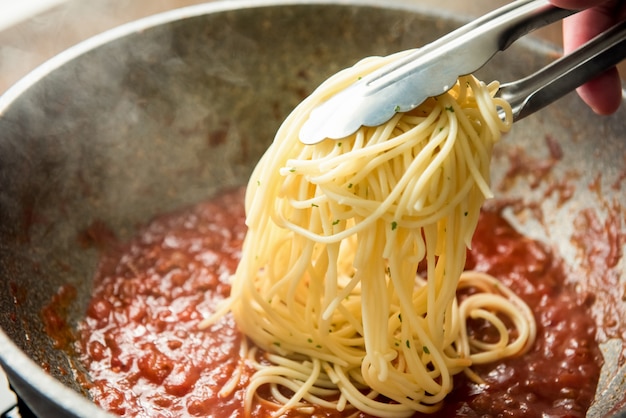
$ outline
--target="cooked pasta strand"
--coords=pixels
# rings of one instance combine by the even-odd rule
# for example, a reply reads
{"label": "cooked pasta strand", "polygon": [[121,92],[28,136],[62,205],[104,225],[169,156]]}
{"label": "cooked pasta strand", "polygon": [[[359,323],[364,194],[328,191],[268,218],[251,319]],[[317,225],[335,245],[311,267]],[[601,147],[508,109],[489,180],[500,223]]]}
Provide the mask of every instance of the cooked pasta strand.
{"label": "cooked pasta strand", "polygon": [[[463,371],[472,376],[471,365],[513,356],[527,350],[536,335],[533,317],[524,303],[490,276],[475,272],[463,272],[466,248],[470,244],[483,200],[492,196],[489,186],[491,148],[511,126],[510,105],[494,97],[498,83],[487,86],[472,76],[461,77],[449,92],[428,100],[411,112],[400,113],[380,127],[364,128],[345,138],[309,146],[301,144],[297,134],[313,107],[360,77],[401,56],[397,55],[367,59],[329,79],[295,109],[281,126],[274,141],[256,167],[248,185],[246,203],[248,231],[243,247],[242,259],[234,277],[231,299],[215,315],[231,310],[241,330],[261,349],[272,354],[266,357],[272,365],[256,362],[245,403],[249,412],[260,385],[271,385],[279,415],[287,408],[302,408],[314,403],[342,410],[353,407],[376,416],[405,417],[417,412],[434,412],[452,388],[452,376]],[[494,344],[469,338],[466,323],[469,318],[481,318],[497,329],[500,340]],[[459,287],[473,286],[478,292],[458,303],[456,294]],[[426,278],[417,277],[418,263],[427,261]],[[515,336],[509,335],[503,318],[516,327]],[[497,110],[503,109],[507,119],[501,121]]]}

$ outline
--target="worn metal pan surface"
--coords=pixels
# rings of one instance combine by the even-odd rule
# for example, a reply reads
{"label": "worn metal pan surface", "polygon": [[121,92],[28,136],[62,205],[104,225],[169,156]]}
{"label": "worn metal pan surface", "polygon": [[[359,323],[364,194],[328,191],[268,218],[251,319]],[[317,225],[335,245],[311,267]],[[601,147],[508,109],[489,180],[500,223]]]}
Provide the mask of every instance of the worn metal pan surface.
{"label": "worn metal pan surface", "polygon": [[[130,237],[136,225],[160,213],[205,199],[220,189],[246,183],[248,175],[286,114],[327,76],[365,56],[383,54],[422,45],[461,25],[461,19],[404,2],[344,1],[273,1],[216,2],[169,12],[121,27],[85,42],[44,64],[0,98],[0,364],[6,368],[12,384],[40,416],[102,417],[108,415],[90,402],[71,372],[78,365],[66,351],[57,350],[43,329],[41,311],[62,284],[72,284],[77,290],[76,301],[67,309],[70,324],[80,319],[87,302],[98,257],[97,250],[82,248],[76,236],[95,220],[104,222],[122,239]],[[625,225],[626,105],[612,117],[597,117],[573,94],[519,123],[498,147],[494,160],[494,184],[500,184],[515,155],[534,162],[551,159],[545,138],[558,142],[562,154],[552,162],[549,175],[540,177],[536,171],[497,191],[500,198],[516,199],[529,207],[511,216],[523,233],[549,242],[574,268],[584,271],[590,258],[572,241],[581,213],[592,213],[600,224],[614,227],[607,239],[616,254],[604,272],[616,279],[611,289],[597,292],[597,307],[618,303],[626,291]],[[626,339],[626,320],[620,316],[603,344],[606,361],[596,400],[588,416],[601,418],[624,402],[626,383],[622,340]],[[482,79],[515,80],[554,59],[558,50],[537,41],[520,41],[480,71]],[[582,287],[593,271],[578,275]]]}

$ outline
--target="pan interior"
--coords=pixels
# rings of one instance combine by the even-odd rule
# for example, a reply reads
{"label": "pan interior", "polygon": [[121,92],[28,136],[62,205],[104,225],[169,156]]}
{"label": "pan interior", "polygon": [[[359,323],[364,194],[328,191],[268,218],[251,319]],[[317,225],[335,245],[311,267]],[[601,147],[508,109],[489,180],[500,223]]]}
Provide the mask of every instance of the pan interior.
{"label": "pan interior", "polygon": [[[2,330],[26,355],[64,385],[84,395],[72,372],[78,366],[68,345],[60,351],[46,333],[42,313],[62,287],[70,285],[77,293],[62,313],[72,327],[81,318],[90,296],[91,281],[99,259],[93,235],[100,225],[123,241],[152,216],[206,199],[221,189],[243,184],[286,115],[325,78],[365,56],[382,55],[425,44],[456,28],[461,22],[452,18],[413,9],[348,4],[303,4],[256,7],[208,12],[208,5],[191,9],[188,16],[135,30],[77,56],[35,81],[0,112],[0,323]],[[621,221],[616,232],[623,238],[626,195],[620,187],[626,155],[626,107],[612,117],[594,116],[573,93],[537,114],[519,122],[496,149],[493,185],[501,184],[511,167],[512,155],[543,161],[551,157],[546,143],[556,140],[562,153],[543,183],[533,185],[533,175],[497,190],[498,198],[518,200],[530,209],[511,213],[511,220],[526,234],[548,242],[577,270],[584,287],[586,258],[572,240],[581,211],[591,210],[602,224],[617,216]],[[520,41],[496,58],[477,74],[484,80],[514,81],[553,60],[557,52],[540,42]],[[621,339],[626,339],[626,327],[623,318],[612,335],[605,335],[606,364],[598,395],[605,401],[594,406],[588,416],[605,416],[611,406],[623,400],[625,374]],[[572,189],[572,196],[563,201],[548,189],[559,182]],[[625,294],[626,277],[617,272],[616,288]],[[610,269],[615,272],[626,271],[623,256]],[[626,239],[615,244],[620,255],[625,253]],[[15,352],[0,350],[4,363]],[[606,299],[599,292],[598,303]]]}

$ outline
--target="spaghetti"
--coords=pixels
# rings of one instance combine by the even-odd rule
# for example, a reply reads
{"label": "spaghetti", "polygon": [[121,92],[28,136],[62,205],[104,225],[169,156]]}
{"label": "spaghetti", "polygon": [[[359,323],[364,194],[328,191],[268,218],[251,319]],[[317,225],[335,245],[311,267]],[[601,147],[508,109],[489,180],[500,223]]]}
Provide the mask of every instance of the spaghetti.
{"label": "spaghetti", "polygon": [[[450,91],[429,100],[410,112],[398,113],[382,126],[360,128],[355,134],[337,141],[327,140],[315,145],[304,145],[297,139],[300,128],[314,107],[356,79],[399,57],[369,58],[331,77],[293,111],[281,126],[274,141],[253,172],[246,193],[247,232],[241,260],[233,280],[230,299],[200,325],[205,327],[231,310],[241,331],[268,355],[261,362],[253,345],[246,356],[256,370],[248,386],[246,406],[249,412],[261,387],[268,386],[279,415],[289,409],[305,409],[312,404],[339,410],[354,408],[374,416],[403,417],[418,412],[434,412],[452,388],[452,376],[462,372],[479,381],[470,366],[521,354],[532,344],[536,332],[533,316],[524,303],[492,277],[478,272],[464,272],[466,248],[470,246],[483,200],[492,196],[489,186],[489,167],[492,147],[511,126],[511,106],[495,96],[497,83],[486,85],[472,76],[461,77]],[[466,324],[469,319],[486,321],[498,336],[495,341],[484,341],[467,334]],[[472,288],[464,298],[457,298],[458,289]],[[426,266],[424,277],[416,274],[420,265]]]}

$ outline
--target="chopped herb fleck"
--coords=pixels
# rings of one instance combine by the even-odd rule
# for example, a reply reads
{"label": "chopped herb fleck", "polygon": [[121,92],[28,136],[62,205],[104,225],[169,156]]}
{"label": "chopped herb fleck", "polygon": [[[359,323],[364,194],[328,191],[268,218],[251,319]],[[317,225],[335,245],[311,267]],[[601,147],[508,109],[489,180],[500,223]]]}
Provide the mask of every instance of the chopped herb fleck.
{"label": "chopped herb fleck", "polygon": [[273,344],[278,347],[280,347],[280,342],[276,341],[273,343]]}
{"label": "chopped herb fleck", "polygon": [[318,344],[317,346],[316,344],[316,348],[318,349],[321,349],[322,347],[322,346]]}
{"label": "chopped herb fleck", "polygon": [[400,106],[398,105],[396,105],[394,109],[395,112],[400,112]]}
{"label": "chopped herb fleck", "polygon": [[290,168],[289,170],[290,172],[294,172],[297,170],[294,168]]}
{"label": "chopped herb fleck", "polygon": [[311,343],[314,341],[310,338],[309,337],[307,341],[310,343]]}
{"label": "chopped herb fleck", "polygon": [[468,211],[465,211],[464,214],[464,216],[468,216]]}
{"label": "chopped herb fleck", "polygon": [[340,143],[339,141],[337,144],[337,147],[341,147],[342,145],[341,141]]}
{"label": "chopped herb fleck", "polygon": [[429,354],[430,354],[430,352],[427,346],[423,346],[423,349],[424,353]]}
{"label": "chopped herb fleck", "polygon": [[452,113],[454,112],[454,108],[451,106],[447,106],[449,107],[445,107],[446,110],[452,112]]}
{"label": "chopped herb fleck", "polygon": [[397,223],[396,221],[392,221],[391,226],[392,230],[395,230],[397,227]]}
{"label": "chopped herb fleck", "polygon": [[406,340],[406,344],[407,348],[410,348],[410,341],[408,340]]}
{"label": "chopped herb fleck", "polygon": [[313,207],[319,207],[317,204],[313,203],[310,205]]}
{"label": "chopped herb fleck", "polygon": [[353,186],[352,182],[351,184],[350,182],[348,185],[348,188],[352,188]]}
{"label": "chopped herb fleck", "polygon": [[333,221],[332,225],[336,225],[340,223],[340,220],[338,219],[334,221]]}
{"label": "chopped herb fleck", "polygon": [[398,317],[399,321],[402,322],[402,317],[400,313],[399,312]]}

